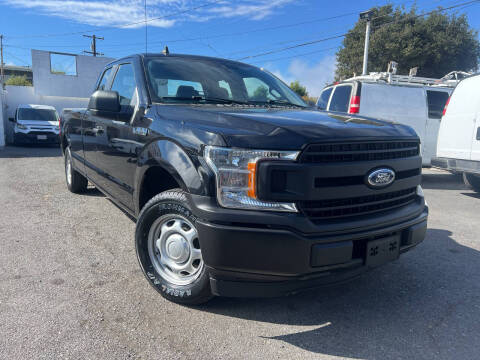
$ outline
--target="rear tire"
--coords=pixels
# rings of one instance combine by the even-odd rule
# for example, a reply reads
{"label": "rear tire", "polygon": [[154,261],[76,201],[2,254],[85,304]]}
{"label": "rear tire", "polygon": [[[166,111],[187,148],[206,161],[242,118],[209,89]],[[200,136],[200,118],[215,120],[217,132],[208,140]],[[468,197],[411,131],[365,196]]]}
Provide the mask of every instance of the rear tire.
{"label": "rear tire", "polygon": [[480,175],[469,173],[465,173],[464,171],[463,175],[463,179],[465,184],[466,185],[470,188],[476,192],[480,192]]}
{"label": "rear tire", "polygon": [[73,168],[72,158],[70,149],[68,146],[65,150],[65,169],[66,181],[68,190],[74,193],[81,193],[86,191],[88,184],[88,180],[82,175]]}
{"label": "rear tire", "polygon": [[166,299],[173,302],[183,304],[198,304],[205,303],[213,297],[211,292],[209,274],[203,261],[196,226],[196,219],[191,210],[187,200],[186,193],[178,189],[163,192],[152,198],[143,208],[137,221],[135,238],[137,257],[144,274],[151,285]]}

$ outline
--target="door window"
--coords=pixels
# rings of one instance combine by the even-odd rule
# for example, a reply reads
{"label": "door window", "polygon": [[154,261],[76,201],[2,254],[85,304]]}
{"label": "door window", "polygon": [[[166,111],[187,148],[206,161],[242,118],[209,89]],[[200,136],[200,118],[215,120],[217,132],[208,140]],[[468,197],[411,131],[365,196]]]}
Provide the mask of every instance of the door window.
{"label": "door window", "polygon": [[348,112],[348,110],[352,88],[352,86],[348,85],[344,85],[340,86],[337,86],[334,91],[330,103],[329,110],[332,111],[344,112]]}
{"label": "door window", "polygon": [[97,88],[97,90],[106,90],[106,87],[110,79],[112,72],[112,68],[109,68],[105,70],[103,74],[99,84]]}
{"label": "door window", "polygon": [[136,86],[135,82],[134,71],[132,64],[128,63],[129,64],[121,64],[117,72],[111,88],[112,91],[117,91],[119,95],[120,101],[120,105],[124,106],[127,105],[131,105],[134,95]]}
{"label": "door window", "polygon": [[441,119],[446,102],[448,100],[449,94],[443,91],[433,91],[427,90],[428,113],[428,117],[434,119]]}
{"label": "door window", "polygon": [[317,105],[318,109],[322,110],[326,110],[330,96],[332,92],[333,88],[331,87],[324,90],[323,91],[320,96],[318,100]]}

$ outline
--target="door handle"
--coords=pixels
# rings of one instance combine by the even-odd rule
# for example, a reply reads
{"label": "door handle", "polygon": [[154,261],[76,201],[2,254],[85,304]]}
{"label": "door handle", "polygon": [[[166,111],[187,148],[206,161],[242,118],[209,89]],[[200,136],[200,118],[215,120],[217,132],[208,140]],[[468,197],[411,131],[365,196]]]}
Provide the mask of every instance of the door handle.
{"label": "door handle", "polygon": [[477,128],[476,136],[476,140],[480,140],[480,127]]}
{"label": "door handle", "polygon": [[95,134],[102,134],[104,132],[104,128],[100,126],[97,126],[93,128],[92,131]]}

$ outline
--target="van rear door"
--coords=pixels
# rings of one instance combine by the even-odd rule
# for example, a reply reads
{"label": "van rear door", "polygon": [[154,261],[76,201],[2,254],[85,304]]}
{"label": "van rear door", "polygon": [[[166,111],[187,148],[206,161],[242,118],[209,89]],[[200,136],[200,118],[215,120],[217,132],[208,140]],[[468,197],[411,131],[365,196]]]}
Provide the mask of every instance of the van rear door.
{"label": "van rear door", "polygon": [[[480,107],[480,96],[478,90],[480,83],[480,76],[475,76],[461,81],[455,89],[450,100],[445,116],[442,118],[439,132],[437,150],[437,156],[449,158],[471,160],[472,149],[474,159],[480,159],[479,153],[480,147],[476,138],[476,130],[480,125],[477,120]],[[473,139],[475,139],[475,148],[473,151]]]}
{"label": "van rear door", "polygon": [[360,115],[367,116],[384,120],[389,120],[410,126],[414,129],[423,143],[425,138],[426,108],[426,104],[424,91],[422,87],[418,87],[383,84],[376,84],[363,82],[360,104]]}
{"label": "van rear door", "polygon": [[428,115],[426,125],[426,135],[423,144],[423,159],[430,163],[432,157],[436,156],[438,132],[440,127],[440,123],[444,107],[451,93],[451,90],[434,90],[430,88],[426,90],[426,94],[428,110]]}

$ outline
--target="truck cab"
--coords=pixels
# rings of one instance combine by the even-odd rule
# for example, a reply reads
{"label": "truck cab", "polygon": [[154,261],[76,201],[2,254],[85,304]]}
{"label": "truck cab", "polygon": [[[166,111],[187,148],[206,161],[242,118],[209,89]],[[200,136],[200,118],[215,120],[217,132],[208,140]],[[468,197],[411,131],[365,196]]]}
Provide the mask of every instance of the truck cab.
{"label": "truck cab", "polygon": [[163,53],[133,55],[108,64],[100,76],[87,109],[72,109],[62,114],[61,135],[67,188],[74,193],[83,193],[89,181],[136,221],[135,243],[138,260],[148,282],[164,297],[174,302],[192,304],[204,302],[214,296],[277,296],[352,278],[369,269],[394,260],[421,242],[426,232],[428,211],[421,186],[420,141],[414,130],[407,126],[351,114],[334,114],[310,108],[285,84],[265,70],[247,64],[218,58]]}

